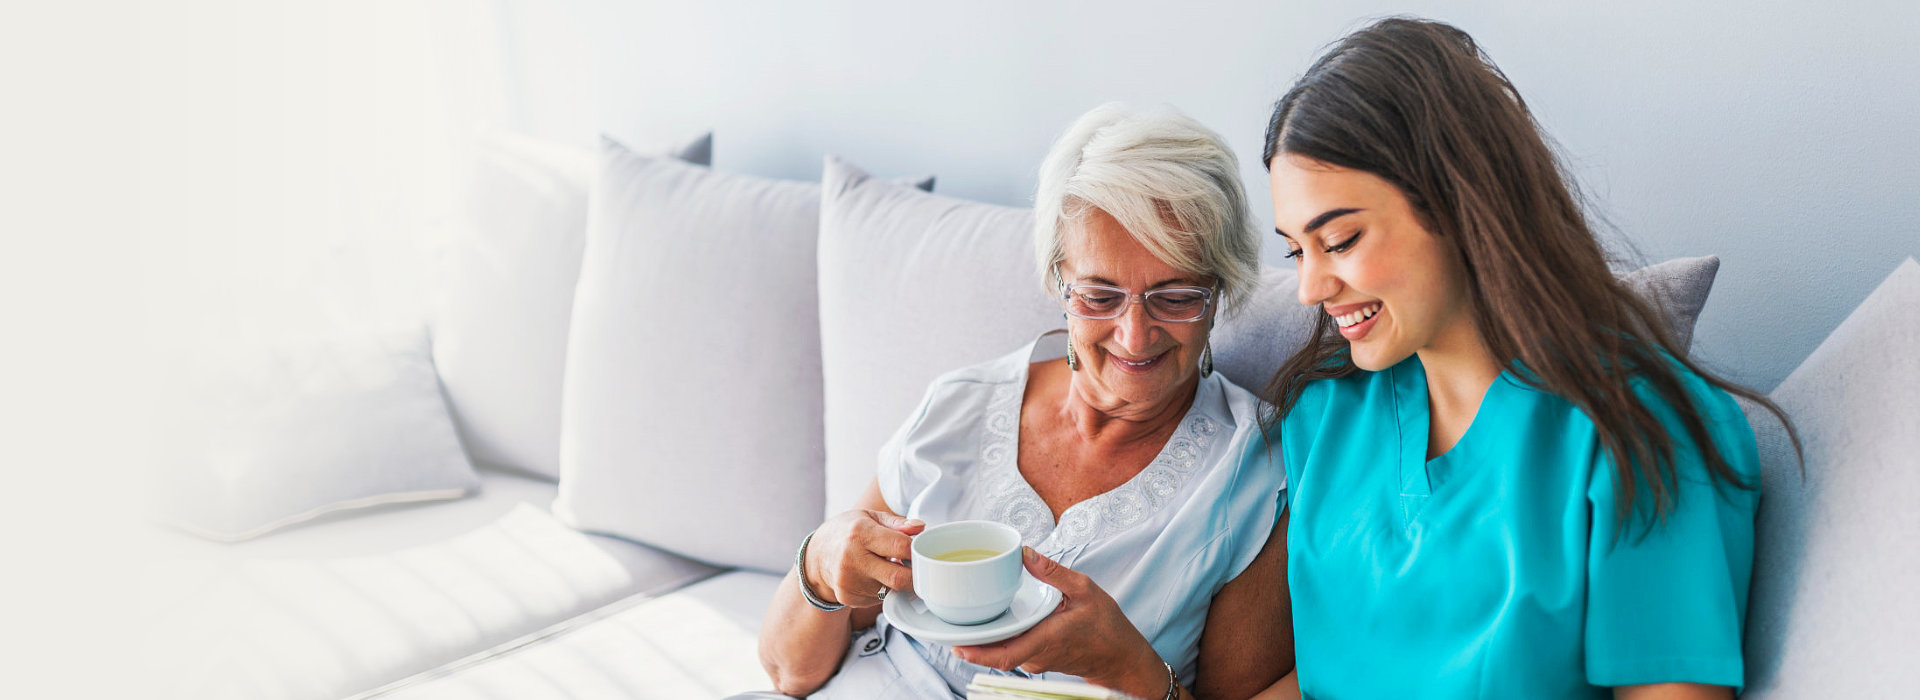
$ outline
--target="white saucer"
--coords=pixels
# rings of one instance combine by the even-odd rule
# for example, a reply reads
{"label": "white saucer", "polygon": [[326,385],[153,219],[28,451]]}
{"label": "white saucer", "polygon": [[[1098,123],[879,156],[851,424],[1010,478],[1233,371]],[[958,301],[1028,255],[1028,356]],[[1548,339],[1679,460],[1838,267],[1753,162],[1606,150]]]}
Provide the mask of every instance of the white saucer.
{"label": "white saucer", "polygon": [[1022,571],[1022,583],[1008,611],[984,623],[973,625],[956,625],[948,623],[935,616],[915,594],[909,591],[894,592],[885,599],[882,609],[891,624],[921,641],[952,646],[977,645],[1000,641],[1024,632],[1052,613],[1062,600],[1061,592],[1051,586],[1040,582],[1029,574]]}

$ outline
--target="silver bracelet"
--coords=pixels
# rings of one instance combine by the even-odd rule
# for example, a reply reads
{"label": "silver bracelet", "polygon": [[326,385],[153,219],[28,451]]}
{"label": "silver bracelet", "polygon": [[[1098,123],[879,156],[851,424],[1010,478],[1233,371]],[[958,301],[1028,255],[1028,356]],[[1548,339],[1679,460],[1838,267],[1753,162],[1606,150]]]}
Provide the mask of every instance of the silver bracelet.
{"label": "silver bracelet", "polygon": [[1162,700],[1177,700],[1179,685],[1177,675],[1171,664],[1163,660],[1163,664],[1166,668],[1169,678],[1169,685],[1165,694]]}
{"label": "silver bracelet", "polygon": [[844,609],[846,605],[838,603],[827,603],[812,590],[808,582],[805,564],[805,557],[808,546],[814,533],[810,532],[803,540],[796,554],[795,561],[798,577],[798,586],[805,600],[814,607],[824,612],[834,612]]}

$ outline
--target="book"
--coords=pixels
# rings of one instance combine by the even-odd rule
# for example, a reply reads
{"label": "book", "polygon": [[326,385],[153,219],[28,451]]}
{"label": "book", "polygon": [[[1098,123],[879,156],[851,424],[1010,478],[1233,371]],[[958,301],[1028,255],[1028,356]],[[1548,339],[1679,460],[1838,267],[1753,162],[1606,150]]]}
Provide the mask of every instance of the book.
{"label": "book", "polygon": [[1023,678],[985,673],[975,675],[967,687],[967,700],[1142,700],[1136,697],[1098,686],[1078,681]]}

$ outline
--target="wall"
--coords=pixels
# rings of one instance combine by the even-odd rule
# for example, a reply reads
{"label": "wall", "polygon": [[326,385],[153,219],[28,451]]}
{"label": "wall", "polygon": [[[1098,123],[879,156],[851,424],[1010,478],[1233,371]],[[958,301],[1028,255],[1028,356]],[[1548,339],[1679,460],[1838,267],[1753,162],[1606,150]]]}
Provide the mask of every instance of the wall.
{"label": "wall", "polygon": [[[1038,163],[1054,136],[1082,111],[1107,100],[1171,103],[1223,133],[1238,150],[1256,211],[1270,225],[1269,197],[1257,154],[1269,106],[1324,45],[1371,17],[1402,11],[1450,21],[1474,34],[1517,84],[1606,215],[1649,260],[1716,253],[1724,263],[1697,335],[1696,356],[1763,391],[1782,380],[1899,261],[1920,252],[1920,137],[1920,4],[1850,1],[1761,8],[1745,2],[1410,3],[1152,2],[667,2],[494,0],[506,35],[514,127],[586,145],[600,129],[640,144],[715,129],[717,168],[782,177],[817,180],[822,154],[835,152],[884,175],[936,173],[942,193],[997,203],[1027,202]],[[1269,242],[1264,258],[1278,264],[1281,245]]]}

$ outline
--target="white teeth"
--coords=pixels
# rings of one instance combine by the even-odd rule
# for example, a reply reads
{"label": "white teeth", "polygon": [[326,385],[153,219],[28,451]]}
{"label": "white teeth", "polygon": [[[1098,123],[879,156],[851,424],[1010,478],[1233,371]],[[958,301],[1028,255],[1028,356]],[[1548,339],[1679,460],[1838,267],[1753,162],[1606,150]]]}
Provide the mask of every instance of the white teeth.
{"label": "white teeth", "polygon": [[1334,317],[1338,325],[1342,327],[1349,327],[1373,317],[1381,310],[1381,304],[1376,303],[1360,310],[1344,315]]}

